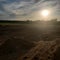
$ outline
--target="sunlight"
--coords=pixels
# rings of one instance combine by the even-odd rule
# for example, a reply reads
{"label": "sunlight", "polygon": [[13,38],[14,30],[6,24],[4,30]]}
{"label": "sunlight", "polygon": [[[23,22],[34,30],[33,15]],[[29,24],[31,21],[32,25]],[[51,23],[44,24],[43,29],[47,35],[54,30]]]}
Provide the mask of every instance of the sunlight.
{"label": "sunlight", "polygon": [[44,17],[48,17],[49,13],[50,13],[49,10],[42,10],[41,15]]}

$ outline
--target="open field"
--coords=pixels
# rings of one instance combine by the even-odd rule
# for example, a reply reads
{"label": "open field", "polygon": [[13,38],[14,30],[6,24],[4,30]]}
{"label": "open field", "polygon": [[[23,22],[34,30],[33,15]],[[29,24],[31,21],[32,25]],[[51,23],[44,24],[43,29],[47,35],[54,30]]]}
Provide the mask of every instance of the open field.
{"label": "open field", "polygon": [[[37,23],[35,24],[0,24],[0,60],[20,60],[18,58],[22,57],[20,56],[25,56],[27,54],[28,56],[29,53],[26,53],[29,51],[40,44],[40,41],[44,41],[44,45],[46,40],[47,41],[49,41],[47,42],[52,41],[56,41],[56,46],[57,45],[60,46],[60,42],[57,42],[58,41],[60,40],[60,25],[50,24],[48,25],[47,23],[43,24],[45,23],[41,24]],[[40,50],[38,48],[40,47],[34,49]],[[60,51],[59,52],[60,54]]]}

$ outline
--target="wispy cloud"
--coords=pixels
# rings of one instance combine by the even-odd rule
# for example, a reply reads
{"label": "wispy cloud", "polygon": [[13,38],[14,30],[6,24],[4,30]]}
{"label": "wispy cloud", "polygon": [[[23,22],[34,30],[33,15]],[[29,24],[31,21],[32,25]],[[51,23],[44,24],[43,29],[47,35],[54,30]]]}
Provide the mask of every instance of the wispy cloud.
{"label": "wispy cloud", "polygon": [[7,1],[5,0],[0,0],[1,1]]}
{"label": "wispy cloud", "polygon": [[[35,16],[35,15],[32,13],[37,12],[43,9],[51,9],[51,10],[55,12],[53,13],[57,12],[57,15],[59,13],[60,15],[59,10],[60,12],[60,3],[59,5],[60,1],[58,0],[15,0],[17,1],[13,0],[0,0],[0,7],[1,7],[0,10],[0,15],[2,15],[2,17],[3,17],[8,16],[5,18],[9,17],[7,18],[19,18],[17,19],[24,17],[24,19],[25,19],[30,16],[32,19],[31,15],[33,14]],[[8,3],[2,3],[1,1],[4,1]],[[37,14],[38,16],[38,13]],[[5,15],[6,16],[4,16],[4,15]],[[35,18],[36,18],[37,17],[35,17]]]}

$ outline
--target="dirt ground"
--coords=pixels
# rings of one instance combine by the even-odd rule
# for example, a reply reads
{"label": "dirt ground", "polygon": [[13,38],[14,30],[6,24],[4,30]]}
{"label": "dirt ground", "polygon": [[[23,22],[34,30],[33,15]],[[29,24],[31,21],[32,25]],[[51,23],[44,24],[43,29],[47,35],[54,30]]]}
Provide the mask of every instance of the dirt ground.
{"label": "dirt ground", "polygon": [[[0,25],[0,60],[17,60],[18,57],[23,56],[26,52],[27,54],[27,50],[28,51],[32,48],[36,46],[38,43],[39,45],[39,41],[47,41],[60,40],[60,26],[52,25],[46,25],[32,24],[21,24],[19,25]],[[58,45],[60,42],[57,42]]]}

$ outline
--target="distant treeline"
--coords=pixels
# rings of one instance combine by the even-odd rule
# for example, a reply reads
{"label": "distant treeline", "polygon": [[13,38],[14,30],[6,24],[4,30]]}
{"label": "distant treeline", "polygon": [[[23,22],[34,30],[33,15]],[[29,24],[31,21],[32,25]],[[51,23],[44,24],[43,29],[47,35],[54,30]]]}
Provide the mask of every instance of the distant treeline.
{"label": "distant treeline", "polygon": [[11,23],[15,24],[13,23],[18,24],[26,24],[31,22],[29,21],[16,21],[4,20],[0,20],[0,23]]}
{"label": "distant treeline", "polygon": [[54,20],[47,21],[39,20],[34,21],[28,20],[24,21],[20,21],[8,20],[0,20],[0,23],[12,23],[15,24],[13,23],[20,24],[36,24],[37,23],[42,24],[42,23],[55,24],[60,25],[60,21],[57,21],[56,19]]}

